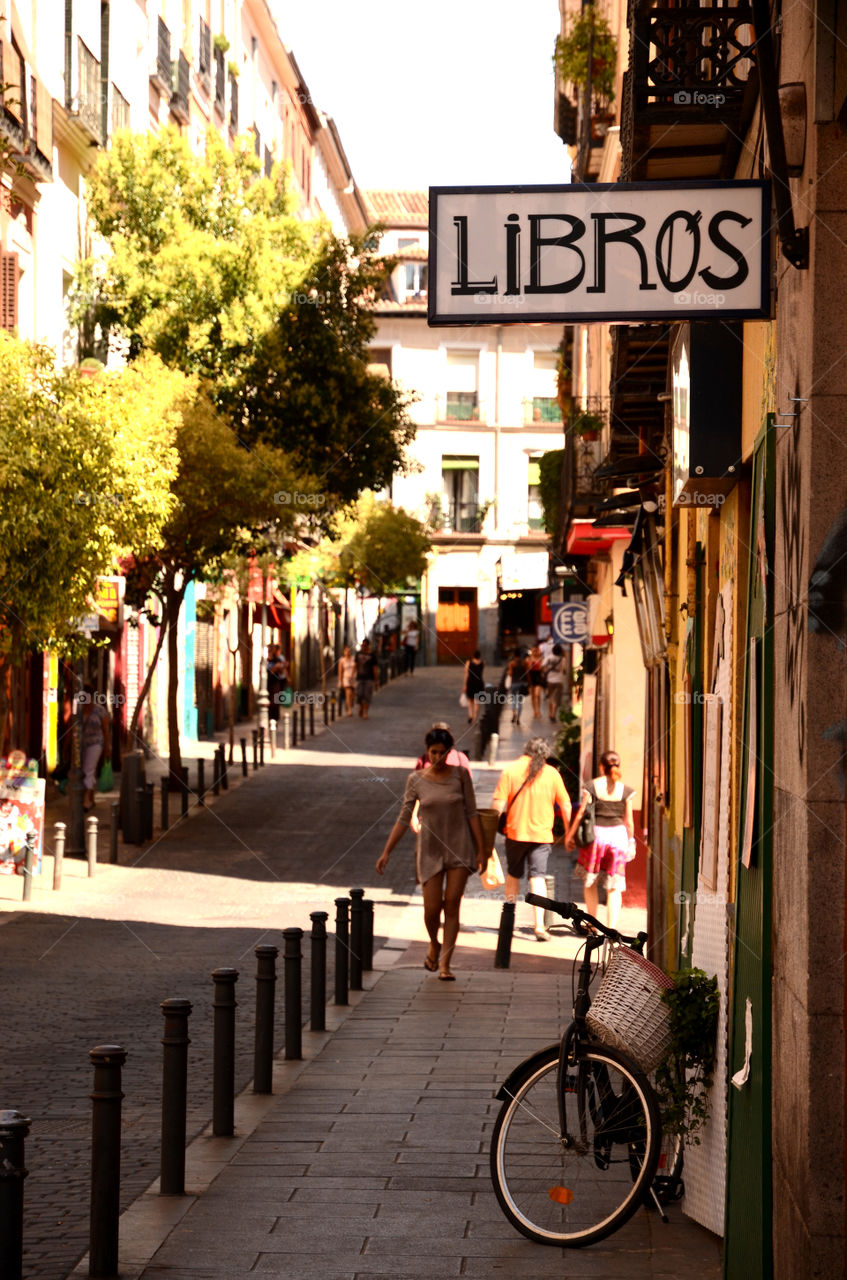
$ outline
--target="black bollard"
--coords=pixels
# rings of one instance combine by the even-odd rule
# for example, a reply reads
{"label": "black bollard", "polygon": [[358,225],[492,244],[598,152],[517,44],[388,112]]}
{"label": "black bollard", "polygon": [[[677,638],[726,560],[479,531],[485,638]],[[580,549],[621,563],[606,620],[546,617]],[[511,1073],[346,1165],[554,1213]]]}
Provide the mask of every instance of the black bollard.
{"label": "black bollard", "polygon": [[362,904],[364,896],[364,890],[360,888],[352,888],[350,892],[351,903],[350,912],[350,935],[349,984],[351,990],[362,990],[363,952],[363,911]]}
{"label": "black bollard", "polygon": [[246,738],[240,738],[242,762],[242,777],[248,777],[247,751],[247,742]]}
{"label": "black bollard", "polygon": [[181,816],[187,816],[189,805],[189,774],[187,765],[181,768]]}
{"label": "black bollard", "polygon": [[152,839],[154,832],[155,785],[154,781],[146,782],[143,799],[144,806],[143,813],[144,817],[145,839]]}
{"label": "black bollard", "polygon": [[61,887],[63,870],[63,864],[66,830],[66,823],[56,822],[54,826],[54,860],[53,889],[58,891]]}
{"label": "black bollard", "polygon": [[290,713],[291,733],[291,744],[292,748],[297,747],[298,729],[297,710],[296,706],[292,706]]}
{"label": "black bollard", "polygon": [[88,1055],[94,1067],[94,1087],[92,1093],[92,1137],[89,1277],[114,1277],[118,1272],[120,1192],[121,1103],[124,1096],[121,1087],[121,1070],[127,1056],[126,1051],[118,1045],[106,1045],[93,1048]]}
{"label": "black bollard", "polygon": [[311,932],[310,1025],[312,1031],[324,1031],[326,1027],[325,1017],[326,995],[326,949],[327,937],[326,924],[328,912],[317,911],[309,914],[313,923]]}
{"label": "black bollard", "polygon": [[29,1133],[31,1120],[14,1110],[0,1111],[0,1261],[3,1276],[10,1280],[22,1280],[24,1181],[28,1173],[25,1164],[25,1140]]}
{"label": "black bollard", "polygon": [[113,801],[111,805],[109,860],[110,864],[117,864],[118,860],[119,807],[119,801]]}
{"label": "black bollard", "polygon": [[335,958],[335,1005],[348,1005],[349,924],[349,898],[335,898],[336,912]]}
{"label": "black bollard", "polygon": [[255,1035],[254,1044],[254,1069],[253,1092],[257,1094],[272,1094],[275,1008],[276,964],[278,948],[272,945],[259,945],[253,949],[257,958]]}
{"label": "black bollard", "polygon": [[258,768],[258,731],[255,729],[252,730],[252,763],[253,771],[256,772]]}
{"label": "black bollard", "polygon": [[330,699],[330,718],[332,723],[336,722],[335,721],[336,715],[336,697],[333,692]]}
{"label": "black bollard", "polygon": [[93,877],[96,872],[97,862],[98,820],[96,816],[90,814],[85,821],[85,836],[88,871],[88,876]]}
{"label": "black bollard", "polygon": [[218,797],[220,793],[220,759],[217,751],[213,754],[212,763],[213,794]]}
{"label": "black bollard", "polygon": [[282,932],[285,940],[284,960],[285,978],[285,1060],[298,1060],[302,1058],[302,953],[301,944],[304,931],[298,927],[289,927]]}
{"label": "black bollard", "polygon": [[260,726],[258,733],[259,755],[259,766],[263,768],[265,761],[264,757],[265,747],[265,730],[263,726]]}
{"label": "black bollard", "polygon": [[143,785],[135,788],[138,811],[138,826],[136,834],[136,838],[132,843],[143,844],[146,838],[146,789]]}
{"label": "black bollard", "polygon": [[321,700],[323,718],[324,726],[327,727],[329,723],[329,701],[324,693]]}
{"label": "black bollard", "polygon": [[34,870],[35,852],[35,833],[30,831],[26,833],[25,842],[23,901],[27,902],[31,899]]}
{"label": "black bollard", "polygon": [[160,1006],[164,1015],[162,1097],[161,1145],[160,1164],[160,1195],[185,1195],[185,1156],[187,1100],[187,1067],[189,1039],[188,1020],[192,1010],[191,1001],[181,998],[170,998],[162,1002]]}
{"label": "black bollard", "polygon": [[515,915],[515,902],[504,902],[502,909],[498,933],[498,938],[494,964],[494,968],[506,969],[510,968],[510,955]]}
{"label": "black bollard", "polygon": [[218,751],[220,763],[219,767],[221,784],[224,791],[228,790],[228,772],[225,748],[224,744],[220,744]]}
{"label": "black bollard", "polygon": [[198,782],[197,783],[198,805],[205,806],[205,762],[202,758],[197,761]]}
{"label": "black bollard", "polygon": [[213,1058],[213,1136],[232,1136],[234,1132],[235,1017],[236,1003],[235,996],[235,984],[238,979],[238,971],[233,968],[218,968],[212,974],[215,986],[213,1006],[214,1011]]}
{"label": "black bollard", "polygon": [[372,900],[363,899],[363,957],[362,962],[363,970],[367,972],[372,971],[373,967],[374,921],[374,904]]}
{"label": "black bollard", "polygon": [[314,701],[310,699],[309,706],[309,731],[311,736],[314,736],[315,732],[315,712]]}
{"label": "black bollard", "polygon": [[301,742],[305,742],[306,732],[306,706],[305,701],[301,701],[300,706],[300,736]]}
{"label": "black bollard", "polygon": [[167,831],[169,827],[169,790],[170,780],[169,775],[164,775],[160,780],[160,807],[161,827],[163,831]]}

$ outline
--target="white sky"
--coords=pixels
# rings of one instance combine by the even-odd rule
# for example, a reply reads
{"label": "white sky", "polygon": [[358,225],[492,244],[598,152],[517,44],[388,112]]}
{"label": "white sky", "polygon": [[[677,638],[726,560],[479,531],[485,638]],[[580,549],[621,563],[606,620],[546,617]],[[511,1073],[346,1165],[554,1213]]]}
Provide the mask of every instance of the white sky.
{"label": "white sky", "polygon": [[366,0],[313,0],[294,5],[287,0],[271,0],[281,37],[293,53],[316,106],[334,119],[357,183],[361,188],[424,189],[432,185],[568,182],[569,165],[565,147],[553,132],[553,46],[559,27],[558,0]]}

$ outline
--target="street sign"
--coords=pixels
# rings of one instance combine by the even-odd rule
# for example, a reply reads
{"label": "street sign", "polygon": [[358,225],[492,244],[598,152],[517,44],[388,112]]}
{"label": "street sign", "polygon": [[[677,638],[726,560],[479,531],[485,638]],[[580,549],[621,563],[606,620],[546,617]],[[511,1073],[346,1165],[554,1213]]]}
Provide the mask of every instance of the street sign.
{"label": "street sign", "polygon": [[546,322],[768,318],[770,311],[768,262],[770,249],[769,183],[742,181],[667,182],[505,187],[430,187],[428,323],[433,326]]}
{"label": "street sign", "polygon": [[589,618],[590,608],[588,602],[569,602],[551,604],[552,620],[551,634],[558,643],[586,645],[590,640]]}

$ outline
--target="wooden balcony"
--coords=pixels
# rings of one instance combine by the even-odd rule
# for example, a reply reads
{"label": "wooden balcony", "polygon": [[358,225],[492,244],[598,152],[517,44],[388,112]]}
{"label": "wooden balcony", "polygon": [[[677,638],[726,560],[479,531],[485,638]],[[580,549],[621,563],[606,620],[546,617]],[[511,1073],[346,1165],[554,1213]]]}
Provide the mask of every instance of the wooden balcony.
{"label": "wooden balcony", "polygon": [[731,178],[754,107],[758,88],[751,9],[746,4],[704,8],[689,6],[679,8],[651,7],[634,2],[630,19],[631,60],[624,78],[621,119],[622,177],[626,181]]}

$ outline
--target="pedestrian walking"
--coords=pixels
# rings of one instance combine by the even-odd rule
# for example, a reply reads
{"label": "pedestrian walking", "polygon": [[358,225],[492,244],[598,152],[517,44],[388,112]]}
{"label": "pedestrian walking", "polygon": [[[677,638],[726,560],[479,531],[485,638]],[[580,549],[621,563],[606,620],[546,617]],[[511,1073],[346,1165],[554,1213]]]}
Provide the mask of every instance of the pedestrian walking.
{"label": "pedestrian walking", "polygon": [[430,972],[438,971],[442,981],[454,981],[451,963],[458,935],[460,906],[468,876],[475,870],[483,871],[487,857],[470,774],[467,769],[447,764],[447,757],[454,744],[452,734],[441,728],[429,730],[425,740],[430,767],[412,772],[407,779],[402,808],[376,865],[377,874],[384,874],[391,852],[409,828],[414,808],[419,805],[420,825],[416,848],[416,875],[422,886],[425,925],[431,943],[423,966]]}
{"label": "pedestrian walking", "polygon": [[516,647],[507,667],[505,686],[509,689],[512,708],[512,723],[519,725],[523,703],[528,691],[528,662],[525,653]]}
{"label": "pedestrian walking", "polygon": [[360,646],[360,650],[356,657],[356,695],[359,706],[359,717],[367,719],[369,706],[373,698],[373,694],[379,683],[379,676],[377,662],[371,651],[370,643],[366,638]]}
{"label": "pedestrian walking", "polygon": [[528,659],[527,674],[532,711],[532,719],[541,719],[541,708],[544,685],[543,658],[538,642],[532,646]]}
{"label": "pedestrian walking", "polygon": [[348,717],[353,715],[356,694],[357,672],[357,663],[349,645],[345,645],[338,666],[338,678],[339,706],[346,706]]}
{"label": "pedestrian walking", "polygon": [[[545,739],[536,737],[527,742],[521,757],[505,766],[495,788],[491,805],[500,812],[506,812],[505,837],[505,851],[508,869],[505,887],[505,901],[516,902],[523,874],[528,874],[530,892],[544,896],[546,892],[545,876],[553,839],[553,827],[557,808],[567,829],[571,813],[571,804],[559,772],[546,762],[551,748]],[[550,941],[550,933],[545,929],[543,908],[536,907],[534,932],[537,940],[543,942]]]}
{"label": "pedestrian walking", "polygon": [[288,663],[281,653],[280,644],[270,644],[266,661],[267,681],[267,688],[269,700],[269,718],[276,721],[279,717],[279,710],[284,692],[288,687]]}
{"label": "pedestrian walking", "polygon": [[580,847],[575,872],[584,883],[586,911],[597,916],[600,886],[605,888],[609,928],[615,928],[622,904],[622,895],[626,888],[626,865],[636,857],[632,800],[634,789],[623,783],[620,756],[615,751],[607,751],[600,758],[601,774],[584,787],[579,806],[566,833],[566,847],[574,848],[574,836],[587,804],[593,802],[595,835],[591,843]]}
{"label": "pedestrian walking", "polygon": [[407,624],[402,639],[404,654],[404,673],[410,676],[414,675],[415,662],[420,640],[420,634],[417,622],[413,620]]}
{"label": "pedestrian walking", "polygon": [[86,684],[79,696],[82,725],[81,751],[84,788],[83,808],[86,813],[94,808],[98,765],[109,756],[111,748],[111,730],[110,719],[105,703],[92,684]]}
{"label": "pedestrian walking", "polygon": [[466,662],[464,668],[464,674],[463,693],[467,699],[468,723],[472,725],[476,721],[479,711],[479,699],[484,691],[484,671],[485,665],[481,653],[478,649],[474,651],[473,657]]}
{"label": "pedestrian walking", "polygon": [[[470,771],[470,764],[469,759],[465,753],[461,751],[454,745],[450,749],[446,758],[446,764],[462,767]],[[430,767],[428,748],[423,752],[416,762],[415,769],[420,770]],[[440,721],[432,724],[431,729],[436,730],[445,730],[453,739],[453,732],[449,723]]]}
{"label": "pedestrian walking", "polygon": [[557,723],[559,709],[561,705],[564,687],[564,650],[561,644],[556,643],[552,647],[543,667],[546,683],[546,694],[548,715],[551,723]]}

